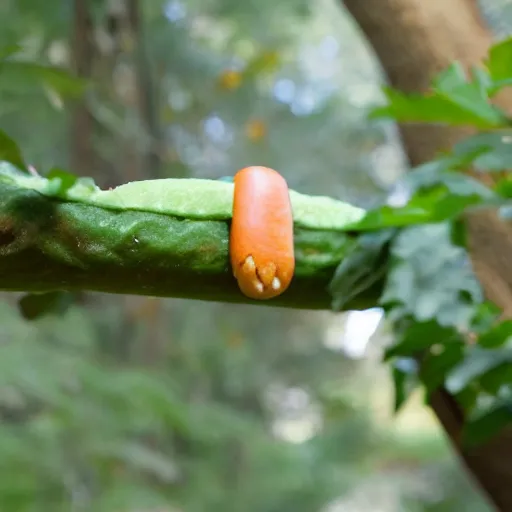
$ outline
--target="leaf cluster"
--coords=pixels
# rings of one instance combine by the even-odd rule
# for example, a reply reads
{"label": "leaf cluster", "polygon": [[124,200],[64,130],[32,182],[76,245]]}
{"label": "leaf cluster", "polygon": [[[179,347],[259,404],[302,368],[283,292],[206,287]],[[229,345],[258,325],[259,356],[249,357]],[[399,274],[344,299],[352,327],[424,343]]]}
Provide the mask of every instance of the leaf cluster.
{"label": "leaf cluster", "polygon": [[[395,409],[399,410],[413,390],[422,385],[428,399],[433,392],[443,386],[456,397],[465,410],[465,441],[470,444],[484,442],[512,422],[512,320],[500,320],[500,309],[487,301],[472,268],[467,249],[466,230],[467,214],[482,208],[496,208],[505,220],[511,217],[512,181],[508,171],[512,166],[512,134],[510,117],[491,102],[498,92],[512,84],[512,39],[507,39],[492,47],[483,67],[473,69],[468,76],[458,62],[436,77],[429,92],[421,95],[386,89],[387,104],[373,111],[373,117],[388,117],[403,123],[416,122],[471,126],[476,132],[437,158],[414,169],[402,180],[400,187],[410,195],[402,206],[383,205],[368,212],[364,218],[351,227],[364,233],[359,244],[339,267],[331,284],[334,308],[338,310],[351,295],[366,290],[376,275],[385,274],[386,282],[379,302],[394,327],[396,340],[386,351],[385,358],[391,366],[395,387]],[[486,186],[479,179],[486,173],[493,173]]]}

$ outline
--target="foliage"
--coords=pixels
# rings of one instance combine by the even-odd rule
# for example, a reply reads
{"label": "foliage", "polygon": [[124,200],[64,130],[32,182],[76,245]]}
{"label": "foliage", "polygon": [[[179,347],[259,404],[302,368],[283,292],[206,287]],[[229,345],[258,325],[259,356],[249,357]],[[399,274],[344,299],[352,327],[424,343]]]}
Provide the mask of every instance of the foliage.
{"label": "foliage", "polygon": [[[1,462],[0,510],[8,512],[111,511],[304,511],[317,510],[356,484],[369,471],[381,438],[364,402],[355,409],[352,396],[339,393],[357,373],[355,364],[323,346],[320,334],[325,322],[317,316],[233,306],[140,298],[51,293],[26,295],[11,308],[12,296],[2,296],[0,348],[0,456]],[[311,71],[311,62],[336,71],[337,50],[322,58],[327,21],[335,28],[323,6],[313,8],[304,2],[233,2],[229,0],[173,2],[125,2],[139,7],[144,41],[112,17],[111,6],[123,2],[51,0],[39,6],[25,0],[8,0],[0,5],[0,131],[0,158],[31,174],[48,177],[48,193],[63,198],[78,179],[62,169],[73,168],[75,142],[88,143],[94,160],[81,153],[84,174],[107,186],[155,177],[221,177],[252,161],[281,168],[295,189],[361,200],[372,199],[378,190],[365,172],[369,164],[360,154],[383,137],[379,130],[368,130],[359,109],[338,97],[333,78]],[[91,33],[79,35],[81,42],[93,41],[91,66],[76,66],[84,76],[74,77],[77,22],[73,6],[89,6],[92,16]],[[316,427],[300,443],[291,442],[276,428],[305,422]],[[85,106],[88,110],[91,133],[84,132],[74,116]],[[137,166],[149,146],[159,156],[151,167]],[[138,109],[140,96],[152,98],[151,116],[145,117]],[[130,95],[142,83],[147,96]],[[340,141],[348,147],[343,159],[339,158]],[[283,411],[283,404],[298,402],[298,407]],[[330,168],[329,173],[311,173],[311,169]],[[308,44],[314,53],[303,63]]]}
{"label": "foliage", "polygon": [[506,39],[492,48],[483,68],[474,69],[470,78],[456,62],[435,79],[430,92],[424,95],[409,95],[388,89],[386,93],[388,103],[374,112],[375,116],[390,116],[401,122],[417,121],[464,125],[486,130],[470,137],[456,145],[450,152],[413,170],[404,181],[411,195],[403,207],[382,206],[370,212],[351,229],[367,231],[368,246],[382,244],[382,231],[396,228],[389,243],[388,259],[376,266],[374,260],[362,261],[357,250],[340,267],[333,281],[334,307],[347,292],[338,284],[351,278],[353,265],[368,276],[377,273],[385,266],[389,269],[380,303],[395,326],[396,341],[387,351],[386,358],[392,363],[396,392],[395,406],[398,410],[418,383],[423,383],[427,396],[442,385],[458,397],[465,408],[468,419],[465,431],[465,443],[483,443],[512,422],[512,361],[510,349],[512,331],[510,320],[501,321],[496,307],[488,303],[473,272],[465,246],[465,214],[480,207],[498,207],[505,216],[510,210],[510,177],[505,173],[490,189],[463,172],[471,168],[477,173],[506,171],[512,167],[510,118],[489,100],[512,81],[511,67],[512,39]]}

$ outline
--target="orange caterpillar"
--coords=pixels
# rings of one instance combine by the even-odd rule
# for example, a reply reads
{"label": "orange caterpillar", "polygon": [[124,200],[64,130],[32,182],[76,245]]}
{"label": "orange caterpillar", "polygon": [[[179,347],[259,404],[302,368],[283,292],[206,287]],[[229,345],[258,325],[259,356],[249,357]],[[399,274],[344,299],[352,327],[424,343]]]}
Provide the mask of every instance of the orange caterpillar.
{"label": "orange caterpillar", "polygon": [[293,229],[293,218],[287,183],[279,173],[266,167],[249,167],[241,170],[234,176],[234,197],[232,222],[230,236],[230,256],[233,272],[242,293],[253,299],[268,299],[278,296],[288,288],[292,279],[295,267]]}

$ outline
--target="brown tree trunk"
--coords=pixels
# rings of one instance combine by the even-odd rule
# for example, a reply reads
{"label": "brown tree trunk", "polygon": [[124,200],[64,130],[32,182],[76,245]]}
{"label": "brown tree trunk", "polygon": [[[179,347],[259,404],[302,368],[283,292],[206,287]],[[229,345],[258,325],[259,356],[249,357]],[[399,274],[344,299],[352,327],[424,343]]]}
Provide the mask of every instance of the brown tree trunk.
{"label": "brown tree trunk", "polygon": [[[345,0],[344,5],[354,18],[371,44],[387,75],[390,85],[405,92],[426,91],[433,77],[456,60],[467,67],[481,63],[492,43],[492,37],[482,18],[475,0]],[[452,443],[497,510],[508,512],[512,511],[512,431],[506,431],[485,445],[471,451],[460,445],[460,436],[464,421],[463,411],[445,389],[440,389],[433,397],[431,404]],[[512,234],[509,226],[500,221],[494,212],[480,212],[469,219],[470,249],[474,267],[488,297],[503,309],[506,316],[512,317]],[[470,132],[466,129],[414,124],[400,126],[405,150],[412,166],[431,159],[441,150],[447,149]],[[504,94],[497,100],[508,112],[512,111],[512,94]]]}
{"label": "brown tree trunk", "polygon": [[134,56],[137,80],[138,106],[141,123],[149,140],[149,146],[145,155],[145,163],[144,167],[146,178],[159,178],[161,161],[160,156],[162,142],[158,120],[157,84],[155,82],[146,47],[144,28],[141,12],[141,6],[139,0],[127,0],[127,16],[135,43]]}
{"label": "brown tree trunk", "polygon": [[[75,106],[72,114],[71,125],[71,149],[70,166],[73,171],[80,175],[89,175],[96,166],[96,161],[91,142],[94,121],[88,109],[86,99],[82,98]],[[91,76],[94,56],[93,27],[86,0],[74,0],[72,41],[73,63],[75,72],[80,77],[88,80]]]}

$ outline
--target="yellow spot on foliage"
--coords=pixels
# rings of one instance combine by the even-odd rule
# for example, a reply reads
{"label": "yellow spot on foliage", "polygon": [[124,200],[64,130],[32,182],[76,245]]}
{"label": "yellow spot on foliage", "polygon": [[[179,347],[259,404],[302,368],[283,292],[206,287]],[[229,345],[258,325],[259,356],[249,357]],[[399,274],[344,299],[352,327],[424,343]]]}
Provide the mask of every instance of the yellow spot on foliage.
{"label": "yellow spot on foliage", "polygon": [[245,72],[248,76],[255,76],[268,75],[274,73],[279,67],[281,61],[279,53],[275,51],[269,50],[260,53],[248,63]]}
{"label": "yellow spot on foliage", "polygon": [[267,131],[266,125],[263,121],[259,120],[252,120],[247,123],[245,130],[247,137],[251,140],[255,142],[259,141],[266,135]]}
{"label": "yellow spot on foliage", "polygon": [[167,105],[166,105],[163,110],[162,117],[165,122],[172,122],[174,119],[175,115],[174,111],[171,106]]}
{"label": "yellow spot on foliage", "polygon": [[241,85],[242,81],[242,75],[240,72],[232,70],[227,70],[220,74],[219,83],[220,87],[226,90],[236,90]]}

